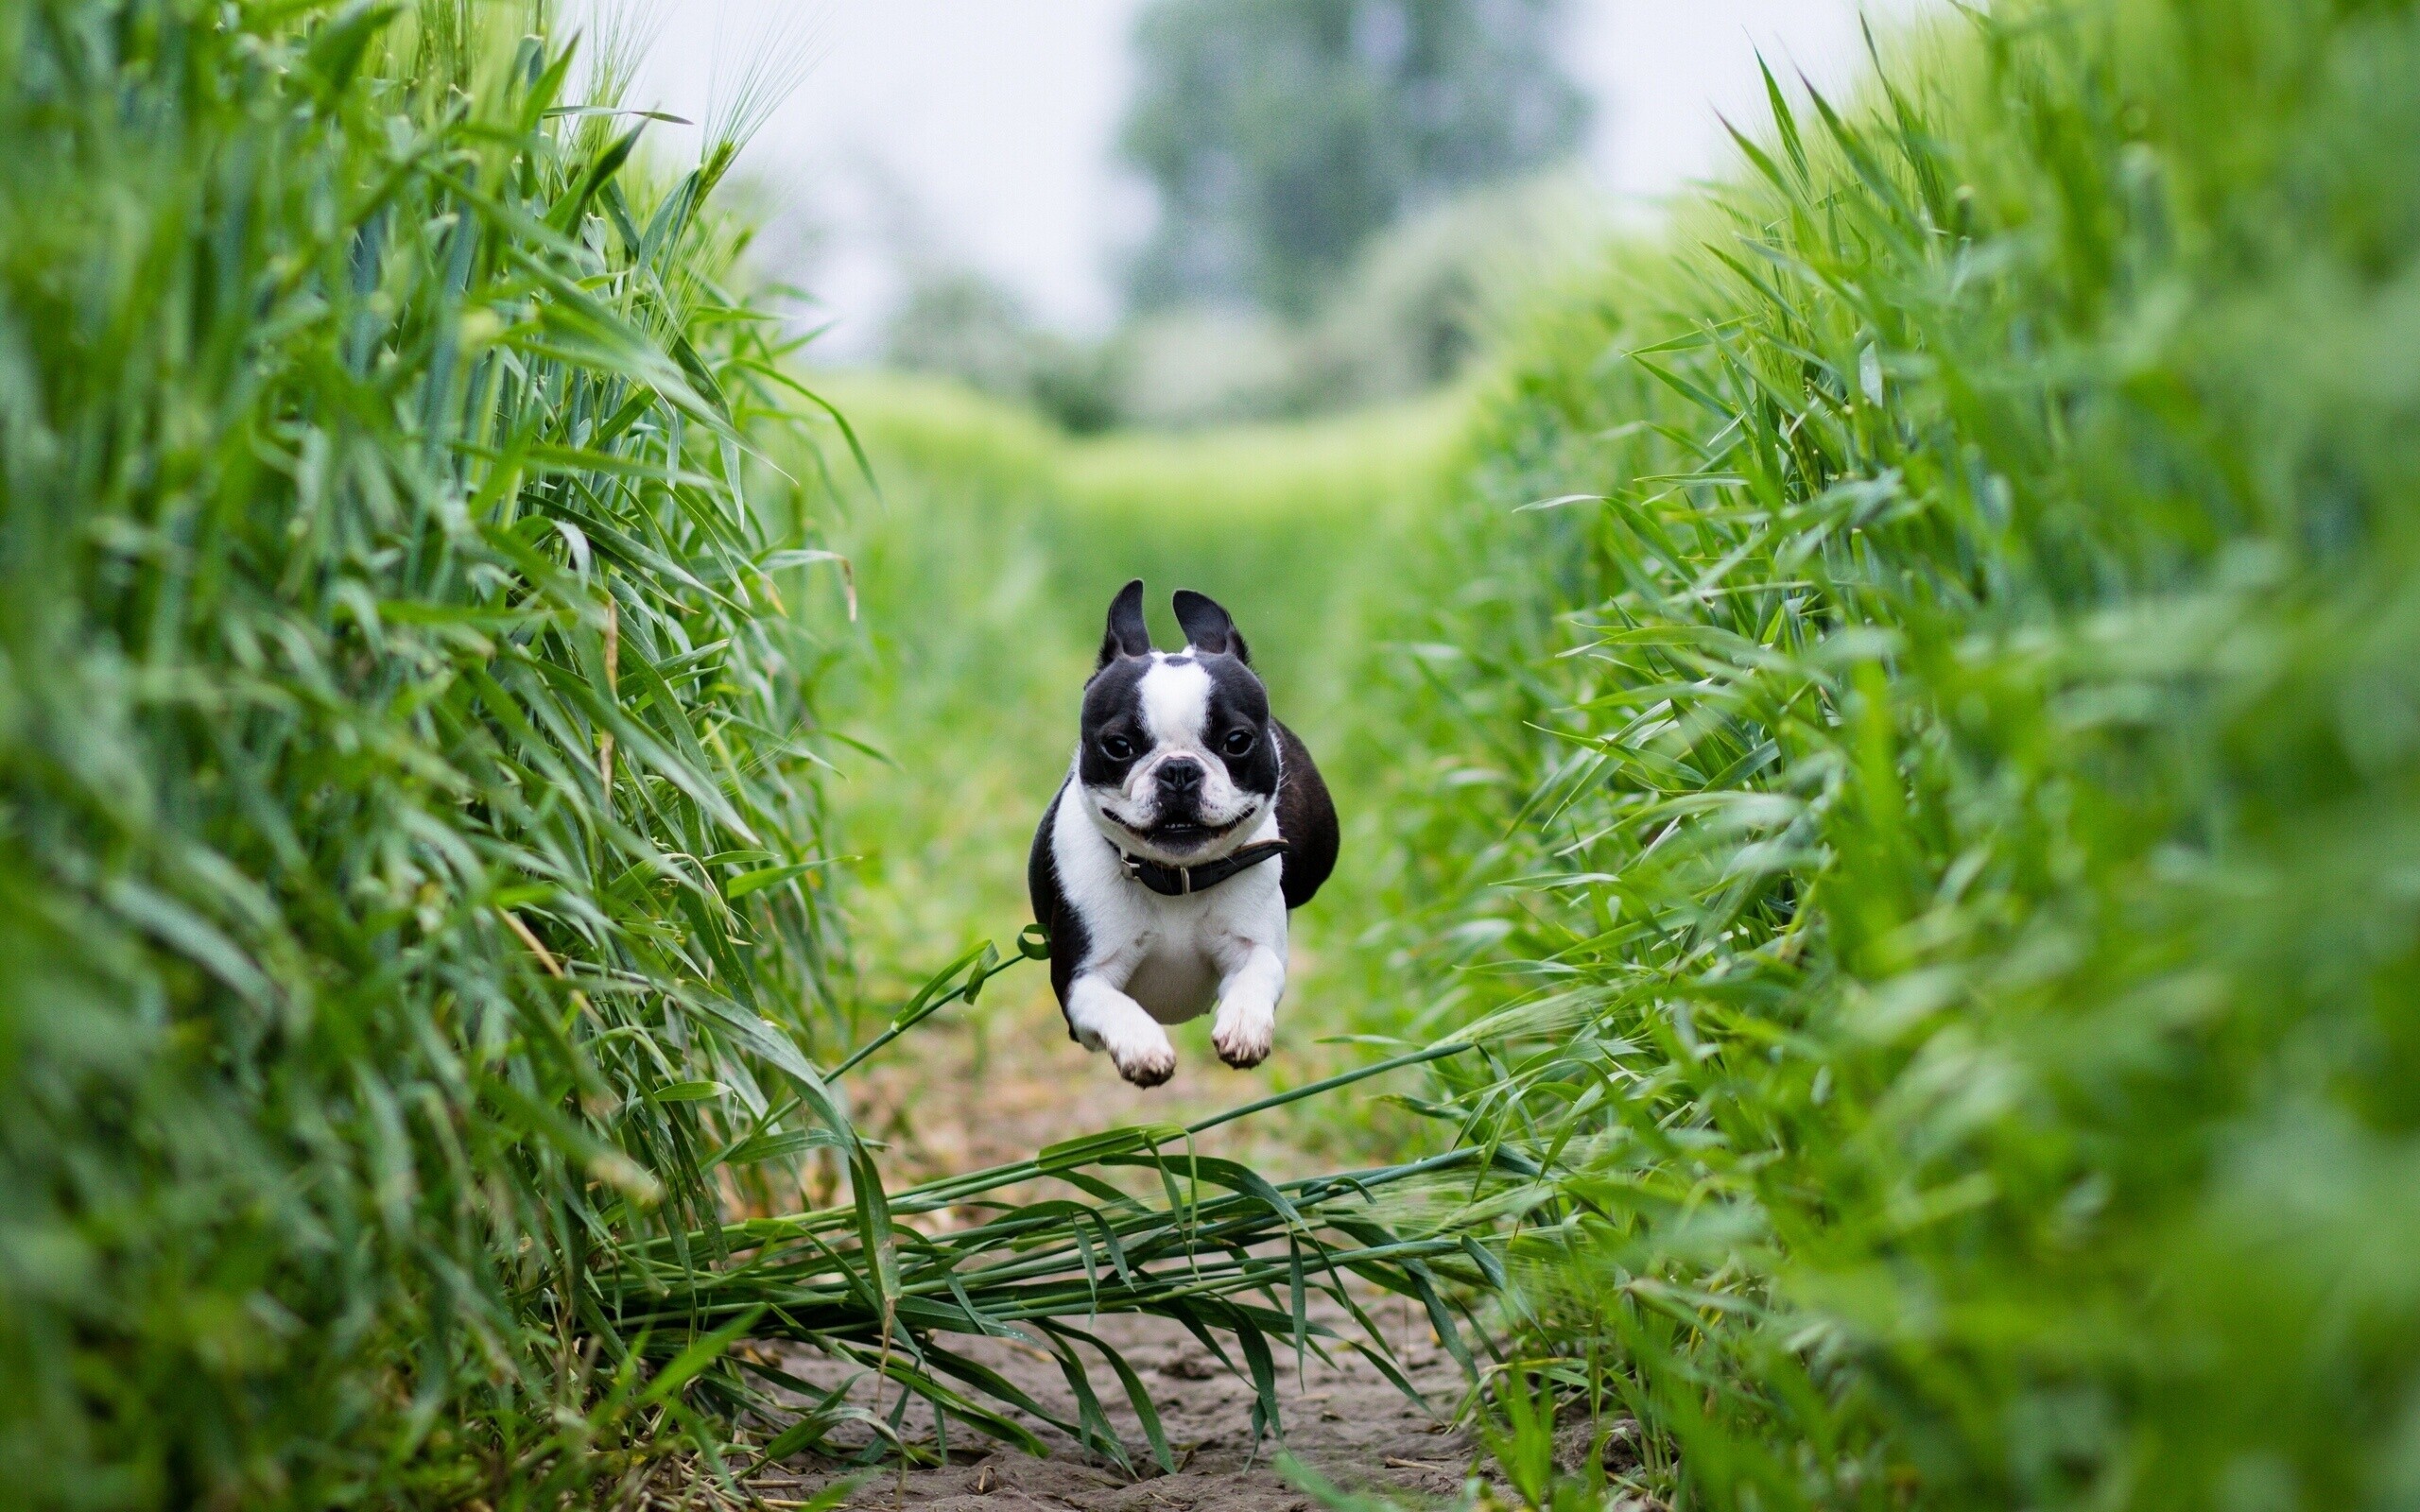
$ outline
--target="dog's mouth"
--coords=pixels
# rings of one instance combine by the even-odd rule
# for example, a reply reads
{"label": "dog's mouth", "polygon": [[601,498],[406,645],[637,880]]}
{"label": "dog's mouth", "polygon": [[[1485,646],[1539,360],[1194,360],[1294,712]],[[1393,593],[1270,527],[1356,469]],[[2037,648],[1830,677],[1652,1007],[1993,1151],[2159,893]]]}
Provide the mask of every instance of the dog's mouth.
{"label": "dog's mouth", "polygon": [[1171,850],[1189,850],[1207,845],[1233,832],[1243,821],[1240,816],[1224,824],[1214,826],[1192,822],[1164,823],[1137,832],[1156,846]]}

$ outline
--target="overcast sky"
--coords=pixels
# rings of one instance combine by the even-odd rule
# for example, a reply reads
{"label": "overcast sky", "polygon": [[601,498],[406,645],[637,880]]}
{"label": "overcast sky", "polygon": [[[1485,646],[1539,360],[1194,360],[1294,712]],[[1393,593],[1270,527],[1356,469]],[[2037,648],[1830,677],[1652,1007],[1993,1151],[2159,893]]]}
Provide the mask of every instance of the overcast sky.
{"label": "overcast sky", "polygon": [[[653,0],[647,8],[661,26],[631,101],[700,119],[755,59],[803,46],[811,66],[751,144],[743,170],[767,198],[773,261],[807,275],[836,325],[827,354],[863,352],[892,296],[902,251],[977,266],[1022,293],[1041,319],[1076,333],[1100,332],[1115,318],[1116,253],[1140,242],[1151,216],[1149,191],[1116,163],[1113,142],[1131,79],[1127,40],[1143,0]],[[1862,58],[1858,10],[1885,24],[1932,2],[1928,0],[1571,0],[1567,68],[1598,100],[1585,160],[1592,179],[1636,215],[1726,162],[1718,111],[1742,122],[1762,119],[1756,52],[1829,87],[1854,77]],[[663,151],[694,152],[695,132],[666,127]]]}

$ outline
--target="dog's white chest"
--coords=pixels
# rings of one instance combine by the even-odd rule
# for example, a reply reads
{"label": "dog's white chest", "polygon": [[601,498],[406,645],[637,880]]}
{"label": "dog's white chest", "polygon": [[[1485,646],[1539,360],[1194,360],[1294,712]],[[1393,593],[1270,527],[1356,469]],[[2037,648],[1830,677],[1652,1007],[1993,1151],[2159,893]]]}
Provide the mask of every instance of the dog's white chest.
{"label": "dog's white chest", "polygon": [[[1070,911],[1084,932],[1086,945],[1076,970],[1118,988],[1161,1024],[1184,1022],[1211,1010],[1219,1002],[1221,985],[1256,948],[1270,950],[1282,961],[1287,940],[1287,917],[1281,890],[1282,860],[1266,861],[1201,893],[1174,898],[1155,894],[1121,872],[1116,851],[1084,815],[1071,784],[1059,805],[1052,842],[1056,870]],[[1265,816],[1250,838],[1276,838],[1274,816]]]}
{"label": "dog's white chest", "polygon": [[1155,938],[1148,943],[1125,988],[1158,1022],[1178,1023],[1208,1011],[1215,1002],[1220,973],[1210,954],[1189,935],[1179,937]]}

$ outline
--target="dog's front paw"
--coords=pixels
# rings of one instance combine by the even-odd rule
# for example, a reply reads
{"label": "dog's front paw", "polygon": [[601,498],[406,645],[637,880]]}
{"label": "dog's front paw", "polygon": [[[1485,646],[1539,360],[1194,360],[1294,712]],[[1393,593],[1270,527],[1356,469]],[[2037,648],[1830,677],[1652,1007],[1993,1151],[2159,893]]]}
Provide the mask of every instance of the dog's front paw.
{"label": "dog's front paw", "polygon": [[1170,1079],[1176,1070],[1176,1054],[1166,1034],[1154,1025],[1150,1036],[1120,1037],[1107,1041],[1104,1046],[1121,1076],[1138,1087],[1149,1088],[1160,1085]]}
{"label": "dog's front paw", "polygon": [[1274,1029],[1273,1014],[1265,1008],[1254,1010],[1232,1010],[1222,1007],[1214,1022],[1212,1040],[1218,1054],[1226,1064],[1236,1069],[1249,1069],[1266,1059],[1272,1048]]}

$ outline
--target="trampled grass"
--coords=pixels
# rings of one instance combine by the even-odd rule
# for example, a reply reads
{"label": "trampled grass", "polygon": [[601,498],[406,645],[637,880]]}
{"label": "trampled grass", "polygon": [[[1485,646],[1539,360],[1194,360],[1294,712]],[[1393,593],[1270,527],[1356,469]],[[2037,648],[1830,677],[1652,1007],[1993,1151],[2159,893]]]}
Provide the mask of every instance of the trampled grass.
{"label": "trampled grass", "polygon": [[1776,99],[1734,184],[1543,315],[1481,425],[1469,507],[1442,509],[1395,644],[1373,666],[1394,684],[1398,876],[1376,939],[1492,1061],[1456,1060],[1431,1113],[1481,1147],[1512,1146],[1548,1165],[1511,1250],[1528,1369],[1650,1432],[1634,1478],[1686,1506],[2388,1507],[2412,1496],[2420,1339],[2419,920],[2409,868],[2420,850],[2420,17],[2411,6],[2213,0],[2026,0],[1953,20],[1850,107]]}
{"label": "trampled grass", "polygon": [[[1442,1342],[1470,1369],[1468,1297],[1501,1280],[1500,1264],[1421,1195],[1440,1184],[1474,1193],[1536,1179],[1540,1171],[1517,1153],[1464,1148],[1390,1166],[1274,1181],[1248,1162],[1200,1153],[1194,1140],[1219,1125],[1470,1049],[1455,1043],[1357,1068],[1189,1123],[1112,1127],[1044,1146],[1028,1158],[887,1191],[876,1161],[841,1115],[825,1122],[852,1163],[850,1200],[819,1210],[748,1219],[630,1247],[614,1256],[605,1285],[615,1330],[665,1341],[663,1373],[683,1383],[714,1356],[710,1340],[786,1339],[808,1345],[873,1379],[873,1407],[850,1400],[850,1386],[821,1393],[755,1354],[740,1359],[711,1383],[733,1414],[752,1409],[768,1425],[753,1453],[757,1465],[810,1450],[831,1456],[945,1462],[953,1425],[1036,1453],[1047,1452],[1031,1425],[1048,1424],[1128,1473],[1178,1468],[1149,1389],[1132,1363],[1093,1330],[1101,1316],[1143,1313],[1177,1321],[1252,1388],[1251,1434],[1282,1443],[1278,1359],[1356,1352],[1415,1400],[1366,1303],[1380,1291],[1418,1300]],[[1054,1354],[1076,1405],[1072,1420],[967,1353],[950,1336],[1013,1338]],[[1101,1411],[1098,1366],[1134,1410],[1145,1442],[1125,1443]],[[900,1430],[911,1398],[933,1410],[936,1440],[909,1441]],[[873,1430],[866,1451],[847,1450],[830,1437],[845,1422]],[[899,1030],[948,1000],[927,992],[892,1027]],[[932,984],[977,983],[993,968],[988,958]],[[691,1257],[708,1250],[741,1257],[702,1272]],[[1309,1311],[1324,1300],[1351,1321],[1340,1330]],[[809,1401],[781,1406],[770,1392],[786,1388]]]}

